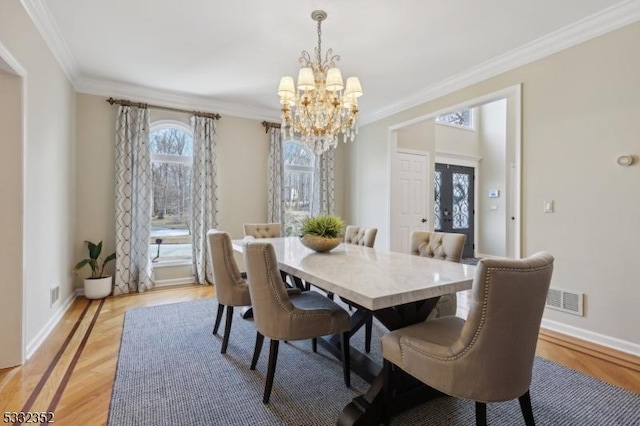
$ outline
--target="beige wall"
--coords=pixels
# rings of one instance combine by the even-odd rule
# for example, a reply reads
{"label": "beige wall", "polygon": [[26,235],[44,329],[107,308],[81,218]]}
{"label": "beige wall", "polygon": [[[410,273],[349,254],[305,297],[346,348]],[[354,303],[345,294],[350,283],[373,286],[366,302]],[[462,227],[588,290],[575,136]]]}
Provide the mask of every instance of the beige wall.
{"label": "beige wall", "polygon": [[[103,241],[103,253],[111,253],[115,251],[115,156],[114,152],[116,108],[112,107],[101,97],[80,94],[76,94],[77,115],[76,126],[76,199],[75,248],[76,258],[80,259],[87,256],[86,240],[94,242]],[[82,289],[82,278],[89,274],[88,268],[76,277],[76,286]],[[113,275],[116,262],[111,262],[106,269],[106,273]]]}
{"label": "beige wall", "polygon": [[[115,203],[114,152],[116,107],[108,104],[103,97],[77,93],[77,156],[76,160],[77,176],[76,238],[75,243],[76,257],[85,254],[84,240],[104,241],[105,251],[110,252],[115,249],[115,230],[114,209]],[[229,232],[232,238],[243,237],[243,224],[253,222],[267,222],[267,162],[269,138],[260,121],[224,115],[217,123],[218,219],[220,229]],[[344,148],[340,145],[336,157],[336,199],[337,213],[342,215],[344,203],[343,177],[344,161],[342,153]],[[152,124],[157,120],[175,120],[190,125],[190,114],[151,109]],[[182,268],[161,268],[154,272],[154,278],[158,280],[182,278],[190,274],[190,267]],[[76,281],[76,286],[81,287],[81,276]],[[109,272],[114,272],[112,263]]]}
{"label": "beige wall", "polygon": [[[640,50],[636,47],[640,36],[640,23],[636,23],[438,99],[361,127],[358,139],[350,146],[349,201],[352,220],[380,224],[379,238],[385,240],[388,235],[386,216],[388,208],[387,157],[388,127],[490,93],[521,83],[523,88],[522,112],[523,164],[522,247],[523,255],[529,255],[539,250],[549,250],[556,258],[552,286],[586,293],[586,317],[579,317],[547,310],[544,319],[556,321],[558,327],[640,353],[640,337],[636,313],[640,292],[635,264],[640,254],[640,164],[625,168],[616,165],[615,160],[620,154],[640,154],[640,132],[637,122],[640,111]],[[543,201],[555,199],[556,213],[543,214]]]}
{"label": "beige wall", "polygon": [[[479,134],[478,129],[474,130],[463,129],[448,125],[436,123],[435,128],[436,148],[439,154],[451,154],[475,158],[480,157],[479,140]],[[476,121],[476,127],[478,127],[478,119],[480,114],[478,112],[479,108],[474,108],[474,118]]]}
{"label": "beige wall", "polygon": [[[478,185],[478,192],[475,196],[476,200],[476,213],[478,221],[476,252],[483,256],[496,256],[503,257],[507,255],[506,239],[507,227],[507,212],[506,208],[507,192],[507,157],[506,144],[507,119],[506,98],[479,107],[480,111],[478,127],[480,138],[480,177]],[[488,190],[499,190],[499,198],[488,198]]]}
{"label": "beige wall", "polygon": [[22,268],[23,261],[22,250],[23,227],[22,210],[23,201],[22,168],[22,79],[16,75],[11,75],[0,69],[0,129],[2,129],[1,143],[3,152],[0,158],[0,198],[3,206],[0,210],[0,225],[3,230],[2,244],[0,248],[0,270],[2,274],[0,281],[0,320],[3,324],[0,328],[0,341],[3,342],[0,352],[0,369],[20,364],[22,360]]}
{"label": "beige wall", "polygon": [[[434,120],[428,120],[406,127],[402,128],[397,131],[397,149],[404,149],[430,152],[430,157],[433,158],[436,147],[436,132]],[[429,169],[433,170],[433,166]]]}
{"label": "beige wall", "polygon": [[[23,251],[28,254],[24,270],[23,283],[25,287],[26,327],[27,350],[38,340],[64,301],[71,296],[73,289],[70,270],[76,260],[73,249],[75,212],[74,207],[75,186],[74,165],[74,130],[75,111],[74,92],[66,77],[18,0],[0,1],[0,41],[26,72],[26,144],[23,155],[24,172]],[[50,308],[50,287],[60,286],[60,302]],[[5,170],[0,170],[0,176],[4,182],[8,177]]]}
{"label": "beige wall", "polygon": [[[104,241],[105,250],[112,251],[115,247],[115,168],[114,159],[115,123],[117,107],[109,105],[103,97],[77,93],[78,112],[77,127],[77,178],[78,182],[77,201],[76,250],[79,255],[85,252],[83,241],[87,239]],[[243,235],[242,224],[246,222],[259,222],[266,221],[266,161],[268,149],[268,138],[259,121],[225,116],[217,122],[218,211],[219,228],[228,232],[235,238]],[[151,109],[151,124],[158,120],[175,120],[190,125],[190,114]],[[176,279],[175,271],[162,269],[156,279]],[[180,269],[188,273],[190,268]],[[76,286],[82,286],[79,278]],[[96,157],[102,161],[96,162]]]}

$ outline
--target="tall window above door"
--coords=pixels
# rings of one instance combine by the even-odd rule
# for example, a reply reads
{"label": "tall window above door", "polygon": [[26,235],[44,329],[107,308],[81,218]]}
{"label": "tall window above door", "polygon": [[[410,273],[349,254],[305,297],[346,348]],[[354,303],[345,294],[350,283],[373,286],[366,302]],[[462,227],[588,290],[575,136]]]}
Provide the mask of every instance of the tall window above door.
{"label": "tall window above door", "polygon": [[151,126],[150,139],[153,190],[150,252],[153,263],[190,263],[192,259],[192,239],[190,226],[192,197],[191,192],[193,143],[191,130],[187,125],[173,123],[157,123]]}
{"label": "tall window above door", "polygon": [[313,178],[315,159],[313,152],[309,148],[294,140],[290,140],[283,143],[284,183],[284,228],[286,236],[299,235],[302,223],[310,214],[313,186]]}
{"label": "tall window above door", "polygon": [[436,118],[436,123],[448,125],[465,129],[471,130],[475,130],[473,117],[473,113],[471,108],[466,108],[459,111],[455,111],[450,113],[441,115]]}

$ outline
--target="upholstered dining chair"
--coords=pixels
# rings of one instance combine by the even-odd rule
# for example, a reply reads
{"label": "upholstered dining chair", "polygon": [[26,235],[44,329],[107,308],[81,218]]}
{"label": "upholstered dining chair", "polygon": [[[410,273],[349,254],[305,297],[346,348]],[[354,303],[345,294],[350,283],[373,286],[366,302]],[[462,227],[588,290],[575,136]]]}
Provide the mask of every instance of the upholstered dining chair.
{"label": "upholstered dining chair", "polygon": [[377,233],[377,228],[367,228],[351,225],[350,225],[345,228],[344,243],[351,244],[369,247],[373,247]]}
{"label": "upholstered dining chair", "polygon": [[[281,223],[248,223],[244,225],[244,231],[245,237],[253,237],[257,239],[268,238],[274,238],[281,237]],[[300,278],[291,276],[290,279],[292,285],[303,290],[309,290],[308,286],[304,284]],[[286,284],[288,275],[284,271],[280,271],[282,279]]]}
{"label": "upholstered dining chair", "polygon": [[350,364],[349,351],[350,321],[348,313],[334,302],[317,292],[309,291],[290,296],[280,278],[275,252],[271,244],[257,240],[248,243],[245,249],[245,261],[250,284],[249,289],[253,302],[254,318],[257,331],[257,335],[251,369],[255,370],[265,336],[270,339],[270,349],[263,401],[266,405],[269,401],[274,379],[280,340],[290,341],[314,338],[330,334],[342,333],[342,357],[344,381],[348,388],[350,384]]}
{"label": "upholstered dining chair", "polygon": [[215,229],[212,229],[207,232],[207,238],[213,273],[216,297],[218,301],[218,307],[215,324],[213,330],[213,334],[217,334],[225,306],[226,308],[226,320],[221,351],[222,354],[226,353],[232,321],[234,308],[239,306],[243,307],[252,305],[248,286],[241,274],[234,259],[231,241],[229,234]]}
{"label": "upholstered dining chair", "polygon": [[[410,253],[414,255],[450,261],[460,263],[466,239],[466,235],[455,233],[446,233],[423,231],[413,231],[410,236]],[[454,293],[442,296],[434,308],[430,318],[452,315],[456,315],[457,305],[457,295]]]}
{"label": "upholstered dining chair", "polygon": [[[244,276],[240,272],[234,257],[231,239],[228,233],[212,229],[207,232],[207,239],[213,272],[215,290],[218,306],[216,318],[212,334],[217,334],[224,310],[226,306],[226,319],[221,352],[225,354],[227,350],[234,311],[234,307],[251,307],[251,301],[249,289]],[[287,289],[288,293],[294,295],[300,293],[300,289]]]}
{"label": "upholstered dining chair", "polygon": [[389,404],[393,390],[392,370],[399,368],[433,388],[448,395],[476,401],[476,425],[486,425],[486,403],[506,401],[517,397],[527,426],[534,426],[534,421],[529,390],[536,347],[541,320],[553,270],[553,257],[544,251],[521,260],[510,260],[486,259],[479,262],[473,284],[470,312],[466,321],[456,316],[448,316],[426,321],[393,331],[383,336],[381,341],[384,363],[385,424],[389,423]]}
{"label": "upholstered dining chair", "polygon": [[[344,243],[362,246],[370,247],[374,246],[377,233],[377,228],[368,228],[350,225],[345,228]],[[371,341],[373,322],[373,317],[369,314],[365,323],[365,349],[366,353],[369,353],[371,348]],[[333,299],[333,295],[329,292],[328,296]]]}
{"label": "upholstered dining chair", "polygon": [[281,223],[248,223],[244,225],[244,232],[245,236],[252,236],[257,239],[264,238],[273,238],[281,236]]}

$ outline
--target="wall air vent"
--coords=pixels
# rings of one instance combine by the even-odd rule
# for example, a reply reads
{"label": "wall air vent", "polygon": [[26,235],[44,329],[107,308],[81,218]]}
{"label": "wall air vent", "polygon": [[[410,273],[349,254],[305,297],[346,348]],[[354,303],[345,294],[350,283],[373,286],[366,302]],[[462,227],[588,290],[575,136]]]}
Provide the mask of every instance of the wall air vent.
{"label": "wall air vent", "polygon": [[583,307],[584,293],[580,293],[558,289],[550,288],[547,296],[546,307],[552,309],[581,316],[584,316],[583,311]]}
{"label": "wall air vent", "polygon": [[60,288],[61,287],[57,286],[50,289],[50,307],[53,307],[56,303],[58,300],[60,295],[59,290],[60,292]]}

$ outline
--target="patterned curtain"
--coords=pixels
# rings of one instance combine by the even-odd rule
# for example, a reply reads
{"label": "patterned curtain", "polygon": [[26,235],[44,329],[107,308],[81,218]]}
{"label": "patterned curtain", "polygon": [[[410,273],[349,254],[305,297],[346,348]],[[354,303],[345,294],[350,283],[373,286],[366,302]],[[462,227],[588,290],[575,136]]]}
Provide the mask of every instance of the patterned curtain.
{"label": "patterned curtain", "polygon": [[193,143],[192,213],[191,224],[193,257],[196,283],[209,284],[213,282],[213,272],[208,250],[206,234],[209,229],[218,227],[217,217],[216,148],[215,134],[216,130],[215,120],[211,118],[192,116]]}
{"label": "patterned curtain", "polygon": [[116,197],[116,269],[114,295],[132,292],[143,292],[153,287],[151,279],[152,271],[149,252],[152,188],[151,159],[149,141],[150,118],[148,109],[128,106],[119,106],[116,125],[116,157],[115,161]]}
{"label": "patterned curtain", "polygon": [[324,153],[315,155],[315,166],[313,188],[313,195],[311,207],[311,215],[315,216],[319,214],[335,214],[335,197],[334,174],[335,150],[330,149]]}
{"label": "patterned curtain", "polygon": [[268,162],[268,213],[267,218],[269,223],[283,223],[284,201],[283,190],[284,192],[284,172],[281,129],[279,128],[271,127],[269,131],[270,133],[270,140]]}

